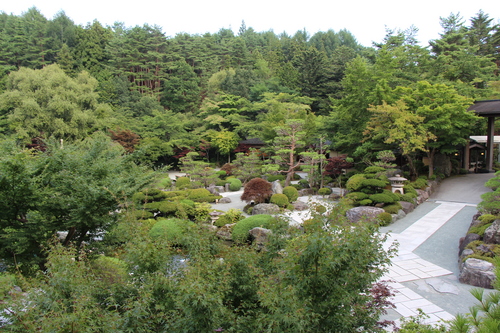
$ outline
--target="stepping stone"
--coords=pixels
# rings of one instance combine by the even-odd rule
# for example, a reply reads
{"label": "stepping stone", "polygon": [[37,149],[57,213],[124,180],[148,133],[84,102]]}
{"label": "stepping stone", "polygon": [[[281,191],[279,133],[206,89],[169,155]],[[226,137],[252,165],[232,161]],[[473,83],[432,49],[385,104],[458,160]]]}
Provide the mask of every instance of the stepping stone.
{"label": "stepping stone", "polygon": [[442,293],[448,293],[458,295],[459,293],[459,289],[455,286],[449,283],[448,283],[441,279],[437,278],[431,278],[426,280],[426,283],[434,288],[437,292]]}

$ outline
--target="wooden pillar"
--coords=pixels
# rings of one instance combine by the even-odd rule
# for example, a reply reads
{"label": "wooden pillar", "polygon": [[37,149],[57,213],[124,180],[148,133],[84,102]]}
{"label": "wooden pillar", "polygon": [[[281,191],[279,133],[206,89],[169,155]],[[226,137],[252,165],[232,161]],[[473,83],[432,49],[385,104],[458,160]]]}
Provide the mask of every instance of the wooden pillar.
{"label": "wooden pillar", "polygon": [[487,147],[486,166],[487,170],[491,172],[494,172],[493,168],[493,164],[494,140],[494,125],[495,117],[488,117],[487,139]]}
{"label": "wooden pillar", "polygon": [[467,142],[464,148],[463,157],[463,163],[462,167],[468,171],[470,167],[470,138],[467,138]]}

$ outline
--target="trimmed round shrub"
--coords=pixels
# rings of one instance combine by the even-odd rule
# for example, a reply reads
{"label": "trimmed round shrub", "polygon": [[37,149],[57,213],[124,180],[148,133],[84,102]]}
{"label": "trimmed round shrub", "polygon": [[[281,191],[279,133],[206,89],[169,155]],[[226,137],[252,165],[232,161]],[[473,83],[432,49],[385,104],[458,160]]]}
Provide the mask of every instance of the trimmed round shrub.
{"label": "trimmed round shrub", "polygon": [[369,199],[365,199],[358,202],[359,207],[360,206],[369,206],[373,204],[373,201]]}
{"label": "trimmed round shrub", "polygon": [[414,203],[414,199],[416,198],[416,195],[412,194],[404,193],[406,194],[397,194],[399,198],[398,202],[399,201],[404,201],[412,203]]}
{"label": "trimmed round shrub", "polygon": [[289,201],[288,197],[284,194],[280,194],[276,193],[272,195],[270,199],[270,203],[276,204],[278,206],[283,208],[289,205]]}
{"label": "trimmed round shrub", "polygon": [[321,188],[318,190],[318,194],[324,196],[330,195],[332,192],[333,191],[329,188],[323,187],[325,188]]}
{"label": "trimmed round shrub", "polygon": [[248,182],[245,186],[244,191],[241,197],[241,200],[248,202],[254,201],[256,203],[262,203],[266,201],[273,194],[272,189],[272,184],[269,182],[261,178],[254,178]]}
{"label": "trimmed round shrub", "polygon": [[326,208],[325,206],[319,204],[314,207],[314,208],[316,212],[321,214],[325,213],[327,209]]}
{"label": "trimmed round shrub", "polygon": [[191,186],[191,182],[190,178],[186,177],[178,177],[175,183],[176,188],[179,189],[186,189],[190,187]]}
{"label": "trimmed round shrub", "polygon": [[226,181],[229,183],[229,187],[230,191],[238,191],[241,189],[242,185],[242,181],[236,178],[230,178]]}
{"label": "trimmed round shrub", "polygon": [[153,226],[149,232],[149,236],[153,239],[157,241],[163,241],[178,245],[182,243],[182,237],[190,226],[194,225],[194,223],[190,221],[182,219],[174,218],[168,219],[159,219]]}
{"label": "trimmed round shrub", "polygon": [[270,215],[264,214],[260,214],[258,215],[251,216],[237,222],[234,226],[232,230],[232,239],[237,243],[243,243],[247,241],[249,237],[249,231],[256,227],[269,228],[276,219]]}
{"label": "trimmed round shrub", "polygon": [[284,188],[283,189],[283,194],[287,196],[289,202],[295,202],[298,198],[299,194],[297,188],[296,188],[293,186],[288,186]]}
{"label": "trimmed round shrub", "polygon": [[378,221],[380,226],[386,226],[392,223],[392,216],[390,213],[386,212],[383,212],[378,215],[377,216]]}
{"label": "trimmed round shrub", "polygon": [[169,201],[162,201],[160,202],[153,202],[144,204],[144,208],[148,209],[152,211],[159,211],[164,214],[168,215],[170,214],[174,214],[177,210],[177,204],[173,202]]}
{"label": "trimmed round shrub", "polygon": [[414,187],[412,185],[408,184],[403,186],[403,191],[404,189],[405,194],[410,194],[415,196],[415,199],[418,195],[418,194]]}

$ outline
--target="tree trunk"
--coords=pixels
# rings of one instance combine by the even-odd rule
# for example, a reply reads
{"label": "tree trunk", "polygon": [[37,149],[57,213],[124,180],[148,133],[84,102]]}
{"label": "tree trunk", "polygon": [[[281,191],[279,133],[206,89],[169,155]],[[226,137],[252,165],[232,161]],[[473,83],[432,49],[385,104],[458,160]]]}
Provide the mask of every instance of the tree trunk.
{"label": "tree trunk", "polygon": [[417,172],[416,168],[413,162],[413,157],[412,159],[411,155],[404,155],[408,162],[408,165],[410,169],[410,177],[412,181],[416,179],[418,175]]}
{"label": "tree trunk", "polygon": [[434,172],[434,159],[436,152],[436,148],[431,148],[427,153],[427,154],[429,161],[429,171],[428,175],[429,179],[433,176]]}

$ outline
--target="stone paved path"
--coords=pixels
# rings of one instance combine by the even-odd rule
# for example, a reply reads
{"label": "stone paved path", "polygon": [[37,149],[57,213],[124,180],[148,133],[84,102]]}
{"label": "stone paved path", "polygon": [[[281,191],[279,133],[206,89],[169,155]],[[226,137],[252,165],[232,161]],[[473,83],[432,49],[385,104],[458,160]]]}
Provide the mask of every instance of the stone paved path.
{"label": "stone paved path", "polygon": [[436,202],[440,205],[412,224],[401,233],[390,233],[386,247],[395,242],[399,244],[397,257],[393,258],[392,263],[388,273],[384,276],[382,280],[390,280],[395,281],[389,284],[397,291],[396,295],[392,300],[396,306],[395,311],[402,317],[417,316],[420,309],[429,316],[428,322],[434,323],[444,320],[450,320],[455,316],[448,312],[416,292],[405,286],[401,283],[406,282],[445,276],[453,274],[453,272],[441,267],[421,258],[413,252],[428,239],[432,235],[468,204],[444,202]]}
{"label": "stone paved path", "polygon": [[[482,184],[494,174],[485,175],[469,175],[465,177],[445,180],[438,191],[431,197],[430,201],[436,200],[427,213],[411,221],[402,221],[407,227],[397,232],[388,232],[387,248],[394,242],[398,242],[398,255],[392,260],[392,264],[383,280],[391,280],[390,284],[396,291],[396,295],[392,300],[396,307],[387,318],[398,321],[403,317],[419,315],[419,308],[430,317],[426,321],[432,323],[453,319],[455,315],[474,303],[474,299],[469,294],[470,286],[463,285],[458,282],[457,269],[447,269],[432,262],[441,262],[438,257],[442,254],[441,248],[445,248],[445,242],[453,241],[452,249],[456,249],[456,255],[446,257],[454,259],[454,263],[447,263],[447,267],[458,267],[458,239],[463,237],[475,210],[467,207],[475,207],[480,200],[480,195],[488,190]],[[446,236],[439,230],[452,220],[463,225],[454,237],[449,237],[450,230]],[[424,245],[432,237],[432,245],[435,249],[424,251],[425,259],[416,253],[420,246]],[[412,219],[412,212],[405,219]],[[448,196],[452,201],[444,201]]]}

